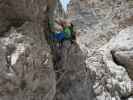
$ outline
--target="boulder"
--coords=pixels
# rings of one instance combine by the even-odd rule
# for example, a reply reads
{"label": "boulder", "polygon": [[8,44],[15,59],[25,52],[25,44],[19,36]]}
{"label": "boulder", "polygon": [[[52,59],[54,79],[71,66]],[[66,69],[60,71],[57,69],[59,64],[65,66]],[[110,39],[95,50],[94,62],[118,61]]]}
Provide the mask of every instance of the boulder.
{"label": "boulder", "polygon": [[113,56],[114,56],[114,58],[117,64],[120,65],[124,66],[126,68],[131,79],[133,80],[133,51],[116,51]]}

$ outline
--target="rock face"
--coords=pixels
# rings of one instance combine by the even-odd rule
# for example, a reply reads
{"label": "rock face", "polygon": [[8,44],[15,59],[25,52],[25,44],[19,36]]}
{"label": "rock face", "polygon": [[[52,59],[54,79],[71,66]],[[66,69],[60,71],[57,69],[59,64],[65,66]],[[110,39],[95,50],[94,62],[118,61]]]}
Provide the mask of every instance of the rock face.
{"label": "rock face", "polygon": [[120,65],[125,66],[128,71],[129,75],[132,79],[133,81],[133,72],[132,74],[133,68],[132,69],[133,63],[133,52],[129,50],[130,51],[126,50],[128,51],[123,50],[125,51],[116,51],[114,54],[115,61]]}
{"label": "rock face", "polygon": [[43,29],[39,24],[37,24],[30,22],[28,24],[28,22],[18,29],[11,29],[8,36],[0,38],[1,48],[1,53],[4,55],[1,55],[1,66],[0,85],[1,83],[0,89],[1,87],[0,94],[0,98],[3,100],[13,100],[19,100],[17,99],[24,100],[30,100],[34,98],[38,99],[43,98],[40,100],[52,100],[55,94],[56,81],[55,80],[55,74],[53,68],[52,61],[52,57],[50,53],[50,48],[49,48],[45,39],[43,39],[43,46],[41,43],[42,40],[40,39],[39,34],[44,36]]}
{"label": "rock face", "polygon": [[[95,85],[93,87],[96,94],[98,100],[111,100],[113,99],[123,100],[131,98],[133,90],[132,85],[132,80],[128,77],[130,76],[132,79],[132,57],[131,59],[132,53],[132,31],[133,27],[130,27],[122,31],[115,37],[110,40],[110,42],[105,45],[97,50],[95,52],[92,56],[87,59],[87,63],[88,67],[92,72],[92,75],[95,76],[94,81],[95,81]],[[127,70],[129,71],[126,71]],[[129,73],[129,76],[128,75]]]}
{"label": "rock face", "polygon": [[45,20],[47,20],[47,13],[48,13],[46,9],[48,4],[47,0],[17,0],[13,1],[7,0],[1,0],[0,3],[0,46],[0,53],[1,51],[0,60],[0,72],[1,70],[0,77],[0,99],[3,100],[34,100],[32,99],[39,100],[53,100],[54,97],[56,92],[56,76],[54,70],[53,62],[51,52],[51,50],[46,40],[45,33],[43,32],[48,32]]}
{"label": "rock face", "polygon": [[7,18],[8,19],[17,19],[17,17],[20,21],[20,19],[25,20],[23,19],[28,20],[26,19],[31,20],[39,20],[43,21],[41,20],[45,19],[45,16],[47,5],[48,4],[46,0],[27,0],[29,1],[25,0],[16,0],[13,2],[9,0],[1,0],[0,6],[1,8],[0,12],[0,16],[3,16]]}
{"label": "rock face", "polygon": [[58,47],[58,45],[54,45],[48,44],[47,39],[48,28],[47,25],[49,15],[49,11],[53,10],[52,12],[56,17],[65,16],[65,15],[59,2],[59,0],[13,0],[15,1],[7,0],[1,0],[0,3],[0,54],[1,52],[0,59],[0,100],[55,100],[71,100],[69,99],[76,100],[89,100],[87,99],[93,100],[94,96],[95,96],[92,89],[93,82],[86,76],[88,75],[85,66],[85,56],[78,45],[79,44],[72,44],[68,41],[64,42],[62,48]]}
{"label": "rock face", "polygon": [[[73,21],[77,27],[78,30],[82,33],[79,38],[80,40],[78,41],[84,45],[88,45],[90,49],[88,50],[91,50],[91,48],[96,49],[98,46],[98,48],[107,43],[112,37],[113,36],[119,33],[122,29],[132,25],[132,18],[133,14],[132,10],[133,8],[128,6],[131,5],[131,0],[128,3],[127,0],[112,0],[114,1],[106,0],[100,0],[102,1],[96,0],[71,0],[71,1],[68,7],[68,13],[70,17]],[[71,14],[71,12],[74,13],[76,14]],[[96,42],[93,42],[94,41]]]}
{"label": "rock face", "polygon": [[0,3],[0,72],[0,99],[3,100],[69,100],[133,100],[133,81],[132,83],[133,76],[133,33],[133,27],[128,26],[132,26],[133,12],[132,0],[71,0],[68,11],[68,14],[73,21],[77,28],[80,32],[78,39],[78,43],[73,43],[72,45],[70,41],[63,42],[62,46],[53,44],[48,44],[47,39],[48,28],[47,27],[48,18],[50,13],[47,11],[52,11],[56,17],[65,16],[61,7],[59,0],[13,0],[15,1],[7,0],[1,0]]}
{"label": "rock face", "polygon": [[89,74],[88,78],[91,78],[91,81],[93,81],[93,90],[96,96],[96,100],[131,100],[133,99],[133,95],[132,70],[133,72],[132,65],[132,32],[132,27],[128,27],[133,25],[133,8],[132,4],[133,4],[132,0],[112,0],[114,1],[108,0],[71,0],[71,1],[68,7],[68,13],[74,24],[76,25],[78,30],[79,30],[80,34],[78,38],[78,42],[83,52],[87,55],[86,64],[87,69],[90,74]]}
{"label": "rock face", "polygon": [[133,28],[133,27],[130,27],[126,29],[120,32],[120,33],[116,38],[116,39],[113,44],[115,44],[113,51],[112,49],[113,53],[114,61],[116,61],[117,64],[120,65],[124,66],[127,70],[129,74],[129,75],[133,81],[133,72],[132,74],[133,68],[133,50],[132,52],[133,48],[133,33],[132,35],[133,31],[132,32]]}
{"label": "rock face", "polygon": [[56,99],[59,100],[93,100],[95,99],[95,95],[93,89],[92,91],[92,86],[93,82],[89,79],[88,80],[88,75],[87,71],[85,67],[85,57],[77,44],[72,44],[68,42],[70,41],[66,41],[63,45],[63,47],[59,53],[58,54],[58,55],[62,55],[60,61],[58,61],[58,65],[55,67],[59,67],[56,69],[59,70],[57,76],[58,74],[59,79],[57,81],[57,90]]}

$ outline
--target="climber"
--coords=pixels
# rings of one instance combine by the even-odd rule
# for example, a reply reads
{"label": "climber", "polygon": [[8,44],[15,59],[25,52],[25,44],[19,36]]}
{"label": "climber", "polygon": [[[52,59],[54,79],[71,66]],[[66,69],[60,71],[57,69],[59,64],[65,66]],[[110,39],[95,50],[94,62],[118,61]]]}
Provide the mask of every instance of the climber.
{"label": "climber", "polygon": [[[49,18],[48,22],[49,34],[48,33],[49,37],[48,35],[49,40],[58,42],[62,42],[66,40],[69,40],[73,42],[75,39],[76,41],[76,32],[74,32],[74,28],[72,22],[67,19],[62,18],[58,19],[55,19],[55,7],[57,6],[53,6],[58,4],[55,2],[53,2],[53,0],[48,0],[47,11],[48,9],[48,20]],[[55,1],[57,0],[54,0]]]}
{"label": "climber", "polygon": [[55,41],[58,42],[62,42],[65,38],[64,34],[63,29],[60,25],[56,24],[55,24],[53,28],[53,31],[51,30],[52,33],[50,35],[50,39]]}
{"label": "climber", "polygon": [[57,23],[56,21],[52,22],[49,21],[48,26],[50,31],[49,38],[49,39],[54,41],[55,42],[63,42],[65,38],[62,26]]}
{"label": "climber", "polygon": [[50,30],[50,34],[49,39],[55,42],[55,41],[58,42],[62,43],[62,42],[66,40],[70,40],[72,44],[73,43],[76,42],[76,32],[74,32],[74,26],[70,20],[66,19],[63,19],[59,18],[61,19],[56,19],[53,21],[49,21],[48,25]]}
{"label": "climber", "polygon": [[65,39],[63,40],[70,40],[73,44],[74,40],[76,43],[76,32],[74,30],[74,25],[71,23],[73,22],[67,19],[59,19],[61,20],[56,20],[57,23],[63,27],[63,30]]}

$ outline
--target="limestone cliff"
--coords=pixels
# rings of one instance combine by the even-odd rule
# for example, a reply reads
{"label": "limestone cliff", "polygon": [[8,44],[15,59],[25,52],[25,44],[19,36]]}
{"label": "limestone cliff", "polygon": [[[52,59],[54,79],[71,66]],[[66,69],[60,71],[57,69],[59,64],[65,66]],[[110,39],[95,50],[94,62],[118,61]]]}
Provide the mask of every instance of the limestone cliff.
{"label": "limestone cliff", "polygon": [[[133,76],[133,62],[133,26],[132,28],[133,21],[133,4],[132,0],[71,0],[68,6],[68,13],[69,17],[73,22],[77,29],[80,33],[77,39],[77,43],[72,43],[69,41],[64,41],[62,47],[53,44],[49,44],[47,34],[49,34],[49,30],[47,26],[49,17],[57,18],[58,17],[66,17],[59,0],[0,0],[0,72],[0,100],[133,100],[133,81],[132,83]],[[51,11],[53,16],[50,16]]]}
{"label": "limestone cliff", "polygon": [[[48,23],[49,13],[53,14],[55,18],[62,16],[65,16],[64,12],[60,3],[59,0],[12,0],[14,1],[8,0],[0,0],[0,59],[0,100],[59,100],[68,100],[72,99],[81,100],[91,98],[87,90],[91,91],[91,84],[84,83],[86,79],[85,70],[85,57],[82,52],[77,43],[72,45],[69,41],[64,42],[62,48],[58,48],[57,46],[52,46],[48,43],[47,34],[49,34],[49,30],[47,26]],[[80,95],[82,92],[86,93],[86,96]]]}
{"label": "limestone cliff", "polygon": [[84,53],[88,56],[86,62],[86,66],[89,71],[90,75],[90,76],[87,77],[92,77],[93,83],[94,81],[93,88],[97,100],[131,100],[133,99],[133,95],[132,70],[132,49],[132,39],[133,41],[132,34],[132,29],[133,21],[133,4],[132,6],[133,2],[132,0],[71,0],[69,5],[68,6],[68,14],[73,21],[77,26],[77,28],[80,32],[80,36],[78,38],[78,42]]}
{"label": "limestone cliff", "polygon": [[1,25],[0,32],[1,35],[0,40],[0,46],[1,44],[0,50],[1,54],[0,57],[1,61],[0,62],[0,72],[1,70],[0,79],[0,99],[3,100],[34,100],[32,99],[39,100],[53,100],[54,97],[56,92],[56,84],[55,75],[52,58],[51,51],[51,50],[46,40],[45,33],[43,32],[49,32],[45,29],[47,29],[47,22],[46,24],[47,16],[47,8],[48,4],[47,0],[13,0],[15,1],[7,0],[1,0],[0,3],[0,27]]}

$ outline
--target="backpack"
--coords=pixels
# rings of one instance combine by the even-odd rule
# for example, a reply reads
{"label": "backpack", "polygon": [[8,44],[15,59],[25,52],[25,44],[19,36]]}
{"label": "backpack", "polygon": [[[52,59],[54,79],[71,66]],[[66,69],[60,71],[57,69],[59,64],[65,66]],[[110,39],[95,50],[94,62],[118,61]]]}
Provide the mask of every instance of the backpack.
{"label": "backpack", "polygon": [[65,39],[70,39],[71,37],[71,33],[72,35],[71,29],[69,27],[65,27],[64,29],[64,33]]}

